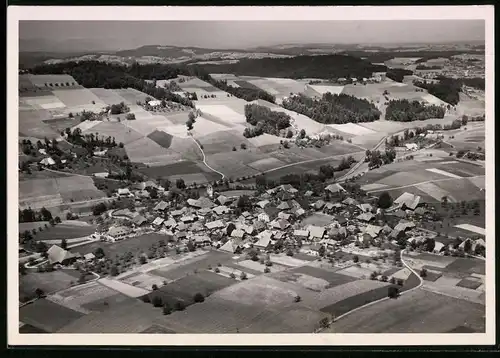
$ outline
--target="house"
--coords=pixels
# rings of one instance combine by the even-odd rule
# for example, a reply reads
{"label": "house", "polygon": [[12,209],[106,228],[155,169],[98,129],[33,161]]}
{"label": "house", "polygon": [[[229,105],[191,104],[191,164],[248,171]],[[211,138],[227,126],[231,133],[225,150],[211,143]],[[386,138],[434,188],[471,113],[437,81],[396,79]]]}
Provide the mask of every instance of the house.
{"label": "house", "polygon": [[333,194],[336,194],[343,191],[344,193],[345,191],[345,189],[339,184],[336,183],[328,185],[325,189],[326,190]]}
{"label": "house", "polygon": [[243,230],[239,229],[234,229],[231,233],[230,237],[235,238],[242,239],[244,237],[245,233]]}
{"label": "house", "polygon": [[445,245],[443,243],[436,241],[435,240],[435,245],[433,251],[433,253],[439,253],[444,249]]}
{"label": "house", "polygon": [[292,216],[293,215],[284,212],[280,212],[278,215],[278,218],[281,219],[289,221]]}
{"label": "house", "polygon": [[348,222],[347,218],[346,218],[342,216],[338,216],[336,219],[339,225],[341,226],[345,226],[349,223]]}
{"label": "house", "polygon": [[177,226],[177,222],[172,218],[169,218],[169,219],[163,222],[163,225],[167,228],[175,228]]}
{"label": "house", "polygon": [[386,224],[382,229],[382,232],[385,234],[390,234],[393,230],[390,226]]}
{"label": "house", "polygon": [[196,235],[194,238],[194,242],[197,247],[201,247],[210,246],[211,244],[211,239],[206,235]]}
{"label": "house", "polygon": [[309,234],[309,238],[312,240],[317,241],[321,240],[324,237],[326,230],[324,227],[314,226],[312,225],[308,227]]}
{"label": "house", "polygon": [[196,219],[196,217],[192,215],[186,215],[180,218],[181,222],[185,224],[194,222]]}
{"label": "house", "polygon": [[255,230],[257,233],[262,231],[266,228],[266,224],[263,221],[257,220],[255,222],[254,220],[253,226]]}
{"label": "house", "polygon": [[262,250],[266,250],[270,248],[271,244],[271,238],[269,237],[260,237],[258,241],[254,243],[254,247],[255,247]]}
{"label": "house", "polygon": [[276,219],[278,220],[274,220],[271,224],[272,227],[280,230],[284,230],[290,226],[290,224],[287,220],[281,219]]}
{"label": "house", "polygon": [[356,200],[350,197],[342,201],[342,202],[344,205],[353,206],[357,205],[359,203]]}
{"label": "house", "polygon": [[264,208],[264,212],[268,215],[270,221],[276,219],[278,214],[279,214],[280,210],[273,206],[267,206]]}
{"label": "house", "polygon": [[187,233],[184,231],[178,231],[174,236],[177,241],[187,238]]}
{"label": "house", "polygon": [[186,210],[186,209],[184,206],[183,208],[179,210],[175,210],[171,212],[172,217],[178,217],[183,215]]}
{"label": "house", "polygon": [[188,226],[185,223],[181,222],[177,224],[176,229],[178,231],[183,231],[187,230]]}
{"label": "house", "polygon": [[94,254],[92,253],[88,253],[83,256],[83,257],[85,261],[90,262],[94,260],[96,258]]}
{"label": "house", "polygon": [[41,165],[50,166],[55,165],[56,163],[53,158],[47,157],[49,158],[45,158],[42,160],[40,162]]}
{"label": "house", "polygon": [[152,100],[148,102],[148,105],[152,107],[157,107],[161,106],[161,101],[159,100]]}
{"label": "house", "polygon": [[165,220],[164,218],[160,217],[156,217],[152,223],[152,224],[154,227],[158,227],[162,225]]}
{"label": "house", "polygon": [[189,198],[191,199],[187,199],[187,203],[188,205],[196,208],[200,208],[202,207],[198,200],[193,199]]}
{"label": "house", "polygon": [[278,186],[279,190],[284,191],[289,193],[294,194],[298,192],[298,190],[294,188],[291,184],[287,184],[283,185]]}
{"label": "house", "polygon": [[241,240],[236,240],[230,239],[223,245],[219,248],[219,250],[231,253],[237,253],[238,251],[242,249],[242,245]]}
{"label": "house", "polygon": [[151,180],[144,182],[144,189],[151,188],[153,188],[158,189],[158,185],[152,181]]}
{"label": "house", "polygon": [[119,196],[126,197],[133,196],[133,195],[129,190],[128,188],[119,188],[118,191],[117,190]]}
{"label": "house", "polygon": [[317,201],[312,205],[315,208],[313,209],[320,210],[324,207],[326,203],[322,200],[321,199]]}
{"label": "house", "polygon": [[268,200],[263,200],[256,203],[256,205],[262,209],[263,209],[268,205],[270,204],[270,201]]}
{"label": "house", "polygon": [[41,149],[38,150],[39,153],[43,155],[47,155],[46,149],[41,148]]}
{"label": "house", "polygon": [[246,234],[251,235],[253,235],[255,232],[255,230],[253,226],[244,224],[241,224],[236,226],[239,226],[238,229],[243,230]]}
{"label": "house", "polygon": [[320,251],[323,246],[324,245],[318,244],[320,243],[315,243],[310,246],[309,251],[308,253],[315,256],[319,256]]}
{"label": "house", "polygon": [[309,235],[309,230],[294,230],[293,234],[296,239],[308,239]]}
{"label": "house", "polygon": [[270,222],[270,218],[268,214],[264,212],[260,212],[262,213],[259,213],[257,217],[258,221],[260,221],[266,223]]}
{"label": "house", "polygon": [[225,227],[225,226],[224,222],[220,220],[216,220],[216,221],[209,222],[205,224],[206,228],[210,230],[219,229],[221,229]]}
{"label": "house", "polygon": [[305,192],[304,196],[306,197],[310,197],[314,194],[313,191],[309,190]]}
{"label": "house", "polygon": [[403,231],[407,231],[407,230],[415,227],[416,226],[415,223],[407,221],[403,221],[401,222],[400,222],[395,226],[394,230]]}
{"label": "house", "polygon": [[406,149],[410,151],[414,151],[418,150],[418,145],[415,143],[406,143],[405,145]]}
{"label": "house", "polygon": [[296,209],[292,211],[292,213],[296,218],[300,218],[301,217],[306,213],[304,209],[300,208],[301,209]]}
{"label": "house", "polygon": [[210,208],[202,208],[198,210],[197,211],[198,215],[205,216],[211,213],[212,211],[212,209]]}
{"label": "house", "polygon": [[262,239],[267,239],[272,240],[274,235],[274,233],[272,231],[268,230],[264,230],[256,236],[259,240]]}
{"label": "house", "polygon": [[117,227],[112,227],[108,230],[107,235],[110,239],[112,242],[121,240],[123,239],[132,232],[130,228],[123,226],[119,226]]}
{"label": "house", "polygon": [[226,205],[224,204],[232,202],[232,199],[229,198],[223,195],[219,195],[216,200],[220,205]]}
{"label": "house", "polygon": [[405,192],[395,200],[394,199],[394,204],[395,204],[400,208],[404,210],[405,209],[415,210],[421,203],[422,205],[421,198],[422,197],[406,192]]}
{"label": "house", "polygon": [[277,209],[282,210],[289,210],[291,207],[287,202],[284,202],[280,203],[277,207]]}
{"label": "house", "polygon": [[364,203],[362,204],[358,204],[357,207],[359,209],[364,213],[371,212],[373,209],[372,205],[371,205],[368,203]]}
{"label": "house", "polygon": [[365,227],[364,233],[368,234],[372,238],[376,238],[382,230],[383,228],[379,226],[373,225],[367,225],[366,229]]}
{"label": "house", "polygon": [[153,209],[155,211],[163,211],[167,209],[168,207],[168,203],[164,201],[160,201]]}
{"label": "house", "polygon": [[59,264],[67,266],[76,261],[77,257],[78,256],[56,245],[52,245],[48,250],[47,252],[49,263],[53,265],[54,264]]}
{"label": "house", "polygon": [[228,207],[223,205],[219,206],[218,206],[212,209],[217,215],[222,215],[230,212],[232,210]]}
{"label": "house", "polygon": [[278,240],[285,239],[287,235],[286,232],[279,230],[273,230],[273,240]]}
{"label": "house", "polygon": [[369,222],[375,218],[375,215],[370,212],[366,212],[368,213],[363,213],[357,216],[357,219],[361,221],[368,222]]}
{"label": "house", "polygon": [[132,220],[132,223],[136,226],[138,227],[144,225],[147,221],[147,220],[144,216],[140,215],[136,215]]}

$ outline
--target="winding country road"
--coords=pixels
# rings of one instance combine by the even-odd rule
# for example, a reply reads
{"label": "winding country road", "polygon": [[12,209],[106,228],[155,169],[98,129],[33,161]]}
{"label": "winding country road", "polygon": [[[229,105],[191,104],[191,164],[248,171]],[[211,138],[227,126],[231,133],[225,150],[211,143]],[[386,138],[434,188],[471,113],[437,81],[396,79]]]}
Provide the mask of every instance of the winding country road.
{"label": "winding country road", "polygon": [[220,175],[221,175],[221,179],[222,181],[225,177],[225,175],[221,172],[211,167],[206,161],[206,157],[204,152],[201,146],[195,138],[191,135],[190,136],[196,144],[201,152],[203,157],[203,162],[207,168],[216,173]]}

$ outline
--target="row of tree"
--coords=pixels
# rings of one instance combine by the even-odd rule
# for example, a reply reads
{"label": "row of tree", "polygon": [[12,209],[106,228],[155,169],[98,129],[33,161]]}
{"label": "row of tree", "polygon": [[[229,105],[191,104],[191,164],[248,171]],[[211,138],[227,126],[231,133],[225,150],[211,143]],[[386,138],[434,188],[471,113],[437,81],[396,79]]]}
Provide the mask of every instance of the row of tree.
{"label": "row of tree", "polygon": [[384,153],[379,152],[381,151],[376,150],[372,151],[368,150],[366,151],[365,162],[369,162],[369,168],[371,169],[379,167],[383,165],[392,163],[396,157],[396,151],[393,149],[386,149]]}
{"label": "row of tree", "polygon": [[364,99],[360,99],[346,94],[337,94],[325,93],[320,100],[313,99],[301,94],[283,100],[282,106],[286,109],[305,115],[320,123],[329,124],[357,123],[364,122],[371,122],[380,119],[381,112],[371,103]]}
{"label": "row of tree", "polygon": [[443,118],[446,112],[445,108],[434,105],[427,105],[416,100],[412,101],[405,99],[398,100],[390,100],[386,110],[386,119],[388,120],[402,122],[409,122],[417,120],[424,120],[432,118]]}
{"label": "row of tree", "polygon": [[19,210],[19,222],[21,223],[30,222],[45,221],[49,221],[53,218],[52,214],[49,210],[44,207],[43,207],[38,211],[34,210],[31,208],[26,208],[22,210]]}

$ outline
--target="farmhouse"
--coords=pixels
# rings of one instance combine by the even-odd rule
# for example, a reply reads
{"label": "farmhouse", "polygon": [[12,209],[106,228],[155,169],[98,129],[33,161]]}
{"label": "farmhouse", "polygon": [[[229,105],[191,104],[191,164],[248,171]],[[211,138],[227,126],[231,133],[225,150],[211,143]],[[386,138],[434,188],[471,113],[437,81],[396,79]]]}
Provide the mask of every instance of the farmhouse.
{"label": "farmhouse", "polygon": [[308,227],[309,234],[309,238],[312,240],[317,241],[323,239],[323,238],[325,234],[326,230],[324,227],[320,227],[311,225],[311,226]]}
{"label": "farmhouse", "polygon": [[398,207],[404,210],[405,209],[415,210],[420,204],[422,204],[420,196],[417,196],[407,192],[405,192],[395,200],[394,199],[394,204]]}
{"label": "farmhouse", "polygon": [[268,200],[263,200],[256,203],[256,205],[262,209],[263,209],[268,205],[270,204],[270,201]]}
{"label": "farmhouse", "polygon": [[157,217],[152,223],[152,224],[154,227],[158,227],[162,225],[165,220],[165,219],[161,217]]}
{"label": "farmhouse", "polygon": [[137,216],[133,218],[132,223],[136,226],[140,226],[144,225],[147,221],[147,219],[143,216],[141,215],[137,215]]}
{"label": "farmhouse", "polygon": [[131,233],[131,230],[127,227],[123,226],[119,226],[117,227],[113,227],[108,230],[107,235],[112,242],[120,240],[124,238]]}
{"label": "farmhouse", "polygon": [[134,195],[129,191],[129,189],[128,188],[119,188],[118,191],[118,195],[122,197],[129,197]]}
{"label": "farmhouse", "polygon": [[239,252],[242,248],[241,240],[234,240],[230,239],[223,245],[220,248],[221,251],[225,251],[231,253],[235,253]]}
{"label": "farmhouse", "polygon": [[215,221],[209,222],[205,224],[206,227],[211,230],[217,229],[221,229],[225,227],[225,225],[222,220],[217,220]]}
{"label": "farmhouse", "polygon": [[309,235],[309,231],[307,230],[294,230],[293,234],[296,239],[308,239]]}
{"label": "farmhouse", "polygon": [[343,191],[344,193],[345,191],[345,190],[340,184],[334,183],[336,184],[331,184],[326,187],[325,190],[330,191],[328,192],[333,193],[335,194]]}
{"label": "farmhouse", "polygon": [[410,151],[414,151],[418,150],[418,145],[415,143],[406,143],[405,145],[406,149]]}
{"label": "farmhouse", "polygon": [[229,208],[226,206],[220,205],[222,206],[218,206],[212,209],[217,215],[220,215],[228,213],[231,211],[230,208]]}
{"label": "farmhouse", "polygon": [[75,261],[76,261],[77,257],[76,255],[56,245],[52,245],[48,250],[47,252],[48,258],[50,264],[55,264],[68,265]]}
{"label": "farmhouse", "polygon": [[161,101],[159,100],[152,100],[148,102],[148,105],[152,107],[157,107],[161,106]]}
{"label": "farmhouse", "polygon": [[175,228],[177,226],[177,222],[172,218],[169,218],[169,219],[163,222],[163,225],[167,228]]}
{"label": "farmhouse", "polygon": [[375,215],[370,212],[366,212],[357,216],[357,219],[361,221],[368,222],[369,222],[375,218]]}
{"label": "farmhouse", "polygon": [[271,245],[271,238],[269,237],[261,237],[255,244],[254,242],[254,247],[264,250],[267,250]]}
{"label": "farmhouse", "polygon": [[433,251],[435,253],[439,253],[444,249],[445,245],[443,243],[436,241],[435,244]]}
{"label": "farmhouse", "polygon": [[160,201],[154,208],[153,210],[156,211],[163,211],[167,209],[169,204],[164,201]]}

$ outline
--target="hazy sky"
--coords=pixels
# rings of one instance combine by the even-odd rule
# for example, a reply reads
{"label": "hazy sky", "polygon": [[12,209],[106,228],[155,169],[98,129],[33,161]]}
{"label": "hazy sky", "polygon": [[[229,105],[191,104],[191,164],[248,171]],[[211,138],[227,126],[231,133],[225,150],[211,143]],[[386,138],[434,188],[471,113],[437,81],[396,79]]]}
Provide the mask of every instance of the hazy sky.
{"label": "hazy sky", "polygon": [[135,48],[144,45],[167,45],[190,46],[213,48],[240,48],[280,44],[303,43],[413,43],[468,41],[485,41],[485,26],[483,20],[418,20],[406,21],[272,21],[169,21],[165,22],[123,21],[24,21],[20,22],[19,34],[21,46],[20,50],[33,50],[22,46],[46,46],[46,51],[52,51],[54,46],[62,50],[80,46],[91,47],[80,50],[110,50]]}

